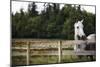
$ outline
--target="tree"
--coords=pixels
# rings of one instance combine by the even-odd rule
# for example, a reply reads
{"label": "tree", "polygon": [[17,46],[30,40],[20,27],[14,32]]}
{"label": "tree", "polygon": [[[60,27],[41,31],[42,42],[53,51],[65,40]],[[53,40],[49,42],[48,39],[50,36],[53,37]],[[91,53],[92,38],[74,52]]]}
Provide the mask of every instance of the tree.
{"label": "tree", "polygon": [[29,16],[34,17],[32,16],[37,16],[38,15],[38,11],[36,10],[37,6],[36,6],[35,2],[32,3],[28,5],[28,10]]}
{"label": "tree", "polygon": [[46,3],[44,4],[44,8],[41,12],[41,13],[38,14],[38,10],[37,12],[36,8],[37,10],[37,6],[34,2],[28,5],[28,11],[26,12],[22,11],[25,9],[20,9],[20,10],[19,14],[17,11],[15,14],[12,14],[12,37],[15,38],[51,38],[68,39],[74,39],[74,23],[82,19],[84,19],[84,23],[83,21],[84,26],[84,30],[87,36],[88,35],[92,33],[95,33],[95,20],[96,22],[95,14],[90,13],[84,10],[83,12],[81,9],[81,5],[78,6],[74,5],[75,6],[65,4],[63,8],[62,6],[62,9],[60,9],[60,5],[55,3]]}

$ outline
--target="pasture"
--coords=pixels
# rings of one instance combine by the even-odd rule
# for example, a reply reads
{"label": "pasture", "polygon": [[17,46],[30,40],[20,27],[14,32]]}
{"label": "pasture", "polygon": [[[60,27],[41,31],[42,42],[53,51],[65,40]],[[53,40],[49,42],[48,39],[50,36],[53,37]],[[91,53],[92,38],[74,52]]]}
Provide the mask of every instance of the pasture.
{"label": "pasture", "polygon": [[[92,51],[87,50],[89,51],[82,51],[78,52],[73,50],[75,49],[73,49],[76,42],[73,40],[65,40],[49,39],[12,39],[11,56],[11,58],[12,62],[11,60],[12,65],[32,65],[43,64],[47,64],[62,63],[66,63],[81,62],[94,61],[96,60],[95,56],[95,54],[96,56],[95,51],[90,50]],[[93,60],[90,59],[90,57],[86,57],[86,55],[93,55]],[[79,55],[83,55],[83,57],[81,59],[77,56]],[[86,41],[89,42],[96,42],[94,41]],[[79,41],[77,42],[81,42],[83,41]]]}

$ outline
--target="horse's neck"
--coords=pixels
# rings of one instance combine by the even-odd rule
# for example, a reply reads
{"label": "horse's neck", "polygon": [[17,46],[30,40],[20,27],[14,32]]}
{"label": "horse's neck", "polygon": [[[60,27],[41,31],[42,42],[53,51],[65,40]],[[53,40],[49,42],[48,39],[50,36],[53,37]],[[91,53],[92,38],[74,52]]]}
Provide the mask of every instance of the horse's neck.
{"label": "horse's neck", "polygon": [[78,40],[78,39],[77,35],[74,35],[74,39],[77,40]]}
{"label": "horse's neck", "polygon": [[80,40],[78,38],[76,29],[75,28],[74,35],[74,40]]}

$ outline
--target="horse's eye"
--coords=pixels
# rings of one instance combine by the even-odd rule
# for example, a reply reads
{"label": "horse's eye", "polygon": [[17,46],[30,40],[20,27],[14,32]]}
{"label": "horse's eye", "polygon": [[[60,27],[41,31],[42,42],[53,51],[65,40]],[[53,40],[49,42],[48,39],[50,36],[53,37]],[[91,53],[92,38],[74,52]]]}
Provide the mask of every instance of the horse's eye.
{"label": "horse's eye", "polygon": [[77,28],[78,29],[79,29],[78,25]]}

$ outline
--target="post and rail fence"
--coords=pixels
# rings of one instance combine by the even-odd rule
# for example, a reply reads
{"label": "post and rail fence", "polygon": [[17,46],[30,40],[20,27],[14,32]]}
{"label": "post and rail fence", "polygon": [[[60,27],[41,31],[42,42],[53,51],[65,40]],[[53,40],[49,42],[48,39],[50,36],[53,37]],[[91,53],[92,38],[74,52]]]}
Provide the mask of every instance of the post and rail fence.
{"label": "post and rail fence", "polygon": [[[62,55],[94,55],[97,53],[95,52],[97,51],[93,50],[88,51],[90,50],[86,51],[87,50],[81,51],[74,51],[72,48],[74,47],[72,46],[76,44],[76,41],[74,40],[52,40],[46,39],[48,40],[42,39],[12,39],[12,49],[11,47],[12,51],[12,56],[26,56],[26,65],[29,65],[30,63],[29,59],[30,61],[30,56],[39,55],[57,55],[58,57],[58,63],[60,63],[62,58]],[[92,40],[88,40],[84,42],[91,43],[95,43],[95,41],[94,40],[90,41]],[[77,42],[80,43],[85,41],[82,41],[78,40]],[[71,50],[66,49],[68,48],[71,48]],[[24,51],[26,52],[21,52],[21,50]],[[15,50],[17,51],[14,51]]]}

